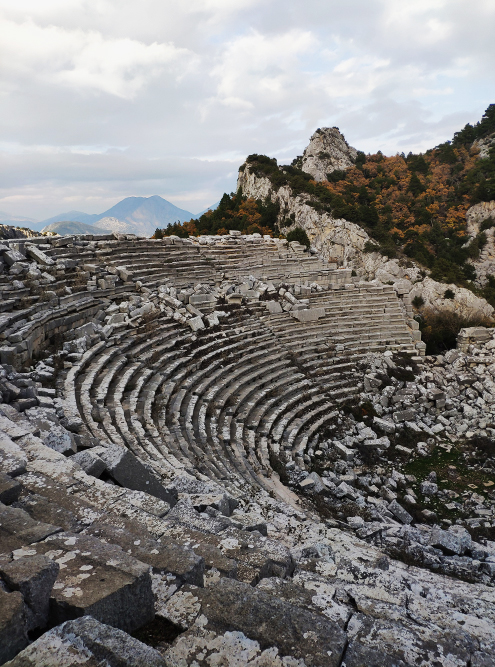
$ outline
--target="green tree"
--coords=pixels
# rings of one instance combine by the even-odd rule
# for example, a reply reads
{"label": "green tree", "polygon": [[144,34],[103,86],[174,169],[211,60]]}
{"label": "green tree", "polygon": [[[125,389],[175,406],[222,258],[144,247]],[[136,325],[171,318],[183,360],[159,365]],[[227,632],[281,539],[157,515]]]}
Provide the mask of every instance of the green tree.
{"label": "green tree", "polygon": [[287,235],[287,239],[289,242],[294,241],[298,241],[301,245],[305,245],[308,249],[310,246],[310,241],[305,230],[297,226],[294,230],[290,231]]}

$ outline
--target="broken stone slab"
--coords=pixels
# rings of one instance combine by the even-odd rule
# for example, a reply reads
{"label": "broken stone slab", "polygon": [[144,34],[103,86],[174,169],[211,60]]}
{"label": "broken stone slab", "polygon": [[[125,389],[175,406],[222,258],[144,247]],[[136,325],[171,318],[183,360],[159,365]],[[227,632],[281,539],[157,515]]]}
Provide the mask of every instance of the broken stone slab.
{"label": "broken stone slab", "polygon": [[198,590],[194,596],[200,602],[201,625],[204,629],[220,633],[234,630],[242,633],[251,640],[260,641],[263,647],[276,647],[282,656],[291,656],[298,660],[306,660],[311,656],[308,663],[316,667],[339,667],[347,640],[346,635],[339,625],[320,615],[294,605],[243,583],[229,579],[222,579],[214,586]]}
{"label": "broken stone slab", "polygon": [[395,499],[389,503],[388,508],[391,513],[402,523],[407,525],[411,523],[413,518]]}
{"label": "broken stone slab", "polygon": [[132,275],[131,271],[129,271],[126,267],[120,266],[115,268],[116,272],[119,277],[123,282],[127,282],[131,279]]}
{"label": "broken stone slab", "polygon": [[27,461],[23,451],[9,436],[2,432],[0,432],[0,471],[12,477],[20,475],[26,471]]}
{"label": "broken stone slab", "polygon": [[286,577],[291,575],[294,569],[294,564],[290,551],[282,544],[272,539],[267,539],[255,531],[251,532],[240,530],[232,526],[227,528],[218,534],[201,532],[201,527],[197,530],[183,524],[175,523],[169,523],[166,529],[166,535],[180,543],[188,545],[194,545],[195,552],[203,557],[207,568],[213,568],[225,572],[227,576],[236,576],[240,580],[253,585],[263,578],[274,576]]}
{"label": "broken stone slab", "polygon": [[25,607],[22,595],[18,592],[7,593],[0,586],[0,664],[3,664],[16,656],[20,651],[26,647],[29,642],[27,632],[25,614]]}
{"label": "broken stone slab", "polygon": [[38,555],[23,557],[8,563],[0,563],[0,574],[10,590],[21,592],[26,605],[26,623],[28,631],[38,628],[46,627],[48,620],[50,595],[59,571],[59,565],[45,556]]}
{"label": "broken stone slab", "polygon": [[[257,589],[266,592],[272,596],[283,600],[297,608],[303,608],[323,615],[344,630],[347,623],[352,613],[349,607],[339,604],[333,599],[335,595],[335,587],[316,576],[313,578],[312,573],[302,571],[290,579],[270,578],[264,579],[258,584]],[[350,518],[363,521],[360,517],[348,517],[348,523]]]}
{"label": "broken stone slab", "polygon": [[365,604],[363,609],[358,602],[359,612],[354,614],[347,627],[349,642],[345,656],[345,667],[407,667],[421,664],[438,667],[461,667],[470,664],[470,658],[475,645],[471,634],[461,629],[439,631],[434,625],[430,626],[400,623],[388,618],[377,618],[372,615],[360,613],[372,609]]}
{"label": "broken stone slab", "polygon": [[351,461],[355,455],[355,451],[347,447],[341,442],[335,442],[334,445],[336,451],[339,455],[339,457],[346,461]]}
{"label": "broken stone slab", "polygon": [[321,318],[325,316],[325,308],[307,308],[309,309],[297,310],[291,310],[291,314],[294,318],[303,323],[307,322],[316,321]]}
{"label": "broken stone slab", "polygon": [[151,495],[161,499],[172,505],[175,503],[175,499],[165,488],[151,470],[143,464],[140,460],[124,447],[114,444],[109,446],[92,448],[92,452],[99,456],[105,464],[108,472],[113,479],[121,485],[127,488],[145,492]]}
{"label": "broken stone slab", "polygon": [[71,461],[75,462],[89,475],[98,478],[103,474],[107,467],[104,461],[90,449],[85,450],[77,453],[71,457]]}
{"label": "broken stone slab", "polygon": [[26,258],[20,251],[16,250],[10,250],[3,252],[3,259],[6,264],[10,267],[17,262],[25,262]]}
{"label": "broken stone slab", "polygon": [[199,513],[193,506],[191,501],[187,495],[179,499],[167,516],[167,520],[177,521],[186,526],[198,530],[216,534],[220,533],[226,529],[231,523],[230,519],[224,516],[208,517],[203,513]]}
{"label": "broken stone slab", "polygon": [[45,667],[49,665],[66,666],[81,665],[81,667],[125,667],[167,667],[165,660],[159,652],[118,629],[102,623],[90,616],[68,621],[44,634],[8,663],[8,667]]}
{"label": "broken stone slab", "polygon": [[412,421],[416,415],[416,411],[412,409],[404,409],[406,410],[397,411],[393,413],[393,417],[396,422]]}
{"label": "broken stone slab", "polygon": [[423,495],[432,496],[437,494],[438,492],[438,486],[436,483],[428,481],[423,481],[420,485],[420,491]]}
{"label": "broken stone slab", "polygon": [[463,534],[457,534],[454,532],[446,531],[435,527],[431,532],[430,545],[436,548],[440,548],[445,553],[449,555],[462,555],[469,546],[471,546],[471,538],[467,532],[468,541]]}
{"label": "broken stone slab", "polygon": [[25,249],[26,247],[26,254],[33,259],[39,264],[41,264],[45,266],[49,266],[55,264],[54,260],[49,257],[41,250],[37,246],[29,244],[26,244]]}
{"label": "broken stone slab", "polygon": [[[30,551],[47,556],[60,565],[60,570],[52,591],[50,603],[50,625],[56,625],[81,616],[90,615],[103,623],[131,632],[152,620],[154,616],[154,606],[149,566],[124,552],[120,547],[105,543],[91,536],[72,533],[61,533],[31,547]],[[13,555],[22,556],[24,550],[20,550]]]}
{"label": "broken stone slab", "polygon": [[195,594],[197,587],[185,586],[176,593],[170,597],[160,605],[157,615],[183,631],[187,630],[194,622],[198,615],[201,608],[201,604],[198,597]]}
{"label": "broken stone slab", "polygon": [[3,548],[10,552],[9,545],[20,545],[34,543],[43,540],[49,536],[61,531],[61,527],[34,520],[22,509],[7,506],[0,503],[0,542]]}
{"label": "broken stone slab", "polygon": [[212,312],[214,313],[207,314],[206,317],[209,327],[219,326],[220,322],[219,318],[216,312]]}
{"label": "broken stone slab", "polygon": [[[16,505],[26,511],[35,520],[62,526],[64,530],[78,532],[98,519],[104,514],[104,510],[100,509],[80,498],[74,492],[79,486],[74,478],[69,478],[61,483],[50,477],[38,472],[31,471],[18,478],[24,487],[25,493]],[[73,492],[69,494],[67,490],[67,485],[71,485]]]}
{"label": "broken stone slab", "polygon": [[[194,508],[199,512],[204,512],[207,507],[211,507],[219,511],[224,516],[229,517],[232,513],[232,502],[233,498],[224,493],[211,493],[207,494],[193,494],[187,495],[187,497]],[[179,499],[181,499],[181,494],[179,494]]]}
{"label": "broken stone slab", "polygon": [[311,472],[305,481],[310,480],[314,483],[310,488],[312,492],[318,494],[323,492],[327,490],[325,485],[321,477],[315,472]]}
{"label": "broken stone slab", "polygon": [[20,495],[22,488],[21,484],[17,481],[13,480],[10,476],[0,471],[0,502],[6,505],[10,505],[16,501],[17,501]]}
{"label": "broken stone slab", "polygon": [[235,526],[247,531],[257,531],[264,536],[268,536],[268,528],[265,520],[257,514],[247,513],[241,511],[231,517]]}

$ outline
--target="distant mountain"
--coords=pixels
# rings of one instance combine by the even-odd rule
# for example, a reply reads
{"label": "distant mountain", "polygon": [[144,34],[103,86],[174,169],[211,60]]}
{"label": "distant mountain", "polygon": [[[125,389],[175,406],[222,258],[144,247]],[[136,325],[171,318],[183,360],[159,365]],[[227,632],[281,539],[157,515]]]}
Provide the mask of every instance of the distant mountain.
{"label": "distant mountain", "polygon": [[[169,223],[189,221],[193,216],[191,212],[181,209],[159,196],[155,195],[150,197],[127,197],[109,209],[100,214],[87,214],[77,211],[71,211],[48,219],[39,224],[39,230],[44,230],[53,223],[73,221],[90,225],[97,225],[100,220],[105,220],[105,228],[129,233],[133,233],[143,236],[152,236],[156,228],[165,228]],[[125,227],[115,224],[116,222],[125,223]]]}
{"label": "distant mountain", "polygon": [[205,209],[199,213],[192,216],[194,220],[195,219],[198,219],[204,214],[210,210],[215,210],[218,206],[220,204],[220,200],[213,205]]}
{"label": "distant mountain", "polygon": [[128,223],[132,229],[132,232],[142,236],[151,236],[154,232],[156,228],[164,228],[170,223],[179,221],[184,222],[190,220],[193,215],[189,212],[181,209],[159,196],[155,195],[147,198],[143,197],[128,197],[95,218],[91,223],[96,224],[100,220],[104,218],[115,218],[120,221]]}
{"label": "distant mountain", "polygon": [[74,221],[91,225],[98,218],[98,214],[88,214],[78,211],[73,210],[68,212],[57,215],[38,223],[40,227],[39,228],[40,230],[49,225],[53,223]]}
{"label": "distant mountain", "polygon": [[105,234],[109,233],[110,229],[101,228],[88,224],[75,221],[65,220],[67,221],[60,221],[54,222],[44,227],[42,231],[46,232],[50,231],[62,235],[87,234]]}
{"label": "distant mountain", "polygon": [[19,216],[15,216],[4,212],[0,212],[0,224],[12,226],[17,227],[27,227],[31,229],[35,229],[35,225],[38,224],[36,220],[30,218]]}

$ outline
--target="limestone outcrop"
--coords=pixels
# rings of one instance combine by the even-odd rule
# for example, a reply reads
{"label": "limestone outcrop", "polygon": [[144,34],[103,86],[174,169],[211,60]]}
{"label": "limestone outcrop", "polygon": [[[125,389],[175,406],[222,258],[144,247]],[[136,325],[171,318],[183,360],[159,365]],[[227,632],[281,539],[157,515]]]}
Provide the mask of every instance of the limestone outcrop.
{"label": "limestone outcrop", "polygon": [[343,170],[353,165],[358,154],[357,150],[349,145],[337,127],[330,128],[318,128],[312,136],[301,158],[297,158],[297,165],[304,171],[312,176],[317,181],[322,181],[327,179],[327,175],[336,170]]}

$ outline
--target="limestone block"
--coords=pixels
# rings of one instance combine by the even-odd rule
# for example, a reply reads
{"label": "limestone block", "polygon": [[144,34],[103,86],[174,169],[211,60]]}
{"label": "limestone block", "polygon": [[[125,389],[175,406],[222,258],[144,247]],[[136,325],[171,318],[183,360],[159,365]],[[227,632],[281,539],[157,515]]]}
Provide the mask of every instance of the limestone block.
{"label": "limestone block", "polygon": [[233,293],[229,294],[225,297],[229,305],[230,304],[240,305],[242,302],[243,295],[239,293]]}
{"label": "limestone block", "polygon": [[28,631],[38,628],[46,627],[48,620],[50,595],[60,568],[58,563],[43,555],[22,557],[5,564],[0,564],[0,573],[10,590],[19,591],[23,596],[26,606],[26,623]]}
{"label": "limestone block", "polygon": [[43,667],[49,665],[65,666],[76,665],[91,667],[98,665],[109,667],[166,667],[166,662],[159,652],[118,629],[99,622],[90,616],[68,621],[44,634],[22,652],[10,663],[8,667]]}
{"label": "limestone block", "polygon": [[198,316],[192,318],[187,321],[188,326],[189,325],[193,332],[197,331],[206,327],[203,321],[202,317]]}
{"label": "limestone block", "polygon": [[303,323],[305,322],[316,321],[321,318],[325,316],[325,308],[312,308],[308,309],[291,311],[291,315],[296,319]]}
{"label": "limestone block", "polygon": [[124,528],[117,527],[103,521],[99,521],[92,524],[85,532],[105,541],[119,546],[128,554],[151,566],[154,573],[164,574],[169,573],[178,578],[179,583],[187,583],[197,586],[203,586],[204,581],[203,577],[205,566],[203,558],[196,554],[190,547],[179,544],[165,535],[161,536],[159,541],[150,538],[146,530],[139,534],[130,531]]}
{"label": "limestone block", "polygon": [[416,411],[412,409],[404,409],[406,410],[398,411],[393,413],[394,420],[397,422],[409,421],[413,420],[416,415]]}
{"label": "limestone block", "polygon": [[106,469],[106,464],[101,458],[90,449],[76,453],[71,459],[71,461],[78,463],[84,471],[87,474],[97,478],[101,476]]}
{"label": "limestone block", "polygon": [[279,302],[275,301],[270,301],[266,302],[267,311],[268,310],[270,314],[277,314],[282,312],[282,308]]}
{"label": "limestone block", "polygon": [[11,477],[15,477],[25,472],[27,463],[25,455],[23,451],[7,434],[0,432],[0,471]]}
{"label": "limestone block", "polygon": [[0,665],[13,658],[23,649],[27,646],[28,640],[25,616],[25,607],[21,593],[17,592],[8,593],[0,588]]}
{"label": "limestone block", "polygon": [[120,547],[104,543],[91,536],[72,533],[61,533],[33,546],[33,550],[50,558],[62,566],[52,590],[50,605],[50,623],[57,625],[78,616],[91,615],[99,621],[130,632],[152,620],[154,613],[153,596],[148,565],[141,562],[124,552]]}
{"label": "limestone block", "polygon": [[125,322],[127,315],[124,313],[116,313],[109,316],[107,324],[112,326],[118,324]]}
{"label": "limestone block", "polygon": [[220,632],[228,630],[238,630],[251,639],[258,640],[265,646],[277,647],[282,655],[288,655],[304,660],[311,654],[311,664],[315,667],[336,667],[341,664],[341,659],[346,643],[346,635],[336,622],[252,587],[247,584],[229,579],[221,579],[216,586],[197,590],[195,596],[199,600],[201,613],[205,618],[205,629]]}
{"label": "limestone block", "polygon": [[3,546],[8,550],[8,544],[29,544],[43,540],[47,537],[61,531],[60,527],[34,520],[22,509],[6,506],[0,503],[0,538],[3,542]]}
{"label": "limestone block", "polygon": [[438,492],[438,485],[435,483],[428,481],[423,481],[420,485],[420,491],[423,495],[432,496],[437,494]]}
{"label": "limestone block", "polygon": [[13,480],[10,476],[0,470],[0,502],[6,505],[10,505],[18,499],[22,489],[21,484],[17,481]]}
{"label": "limestone block", "polygon": [[26,258],[20,251],[16,250],[10,250],[3,253],[3,259],[6,264],[10,267],[17,262],[25,262]]}
{"label": "limestone block", "polygon": [[396,428],[394,423],[393,423],[389,421],[375,416],[373,420],[373,423],[384,432],[389,433],[395,433]]}
{"label": "limestone block", "polygon": [[355,455],[355,450],[350,449],[340,442],[335,442],[335,449],[341,458],[347,461],[351,461]]}
{"label": "limestone block", "polygon": [[218,316],[216,312],[214,312],[207,315],[206,316],[207,321],[209,326],[211,327],[219,325],[220,322]]}
{"label": "limestone block", "polygon": [[198,307],[202,307],[207,306],[213,307],[216,303],[217,297],[213,294],[191,294],[189,298],[189,303],[194,306]]}
{"label": "limestone block", "polygon": [[26,244],[26,251],[27,255],[36,261],[36,262],[45,266],[49,266],[55,264],[54,260],[47,256],[44,252],[34,245]]}
{"label": "limestone block", "polygon": [[430,541],[430,545],[436,548],[439,548],[447,554],[452,555],[462,555],[464,550],[462,544],[461,537],[453,533],[436,528],[432,532]]}
{"label": "limestone block", "polygon": [[73,435],[60,426],[55,425],[51,427],[50,431],[42,436],[42,440],[45,445],[58,452],[67,455],[76,452],[76,444]]}
{"label": "limestone block", "polygon": [[94,448],[92,451],[100,457],[104,462],[111,477],[121,485],[127,488],[145,492],[151,495],[170,503],[176,502],[173,497],[163,486],[155,475],[136,457],[127,449],[118,445],[112,444],[111,446]]}
{"label": "limestone block", "polygon": [[389,503],[388,508],[391,513],[403,524],[410,524],[414,518],[396,501],[398,500],[394,500]]}
{"label": "limestone block", "polygon": [[[225,516],[230,516],[233,508],[233,500],[236,505],[237,501],[225,493],[206,493],[202,494],[188,494],[187,497],[195,509],[199,512],[204,512],[207,507],[211,507],[217,510]],[[181,498],[181,494],[179,494],[179,499]]]}

